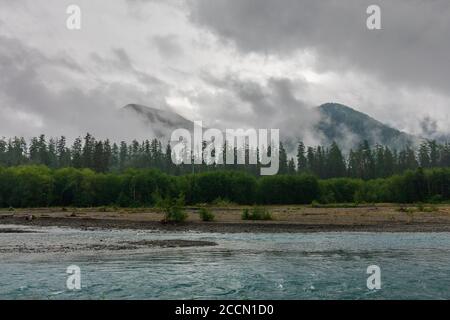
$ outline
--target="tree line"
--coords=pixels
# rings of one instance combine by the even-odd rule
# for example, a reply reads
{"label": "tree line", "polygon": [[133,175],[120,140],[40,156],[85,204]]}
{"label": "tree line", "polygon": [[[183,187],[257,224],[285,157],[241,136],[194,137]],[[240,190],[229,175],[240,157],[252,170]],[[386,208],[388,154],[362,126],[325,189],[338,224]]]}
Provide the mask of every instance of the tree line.
{"label": "tree line", "polygon": [[[86,134],[84,138],[78,137],[69,147],[65,137],[47,139],[44,135],[32,138],[28,143],[23,137],[5,138],[0,139],[0,166],[9,167],[24,165],[44,165],[52,169],[67,168],[87,168],[99,173],[122,172],[130,168],[143,169],[153,168],[172,175],[184,175],[191,172],[205,172],[221,170],[237,170],[246,172],[255,176],[259,174],[260,164],[252,165],[207,164],[195,165],[182,164],[176,165],[172,163],[170,144],[164,145],[157,139],[140,141],[134,140],[130,143],[123,141],[119,143],[97,139],[90,134]],[[296,158],[289,157],[282,143],[279,148],[279,175],[311,174],[323,179],[346,177],[368,180],[379,178],[384,178],[410,170],[420,168],[450,167],[450,143],[440,144],[433,140],[423,141],[417,149],[409,147],[399,151],[380,145],[370,146],[366,140],[345,155],[334,141],[330,146],[305,146],[302,141],[298,143]],[[251,151],[247,149],[245,152],[247,160]],[[236,155],[238,150],[234,149]]]}
{"label": "tree line", "polygon": [[356,149],[351,149],[346,158],[342,153],[337,144],[334,141],[329,148],[323,146],[311,147],[306,148],[303,143],[299,142],[297,153],[297,171],[312,173],[323,179],[341,177],[359,178],[366,180],[378,178],[384,178],[410,170],[414,170],[420,167],[425,168],[450,167],[450,143],[440,144],[433,140],[426,140],[421,143],[417,150],[411,147],[407,147],[400,151],[390,149],[388,146],[376,145],[372,148],[367,141],[363,141]]}
{"label": "tree line", "polygon": [[41,207],[58,206],[91,207],[102,206],[143,207],[154,206],[159,199],[175,199],[181,195],[188,204],[217,203],[228,201],[238,204],[310,204],[314,201],[325,203],[365,202],[369,203],[384,202],[403,203],[426,202],[440,202],[450,200],[450,168],[424,169],[409,170],[402,174],[389,177],[369,180],[349,178],[337,178],[322,180],[313,175],[307,174],[264,176],[259,178],[249,173],[235,170],[229,171],[215,171],[175,176],[153,169],[128,169],[121,173],[99,173],[89,169],[66,168],[54,169],[41,165],[37,166],[0,167],[0,207]]}

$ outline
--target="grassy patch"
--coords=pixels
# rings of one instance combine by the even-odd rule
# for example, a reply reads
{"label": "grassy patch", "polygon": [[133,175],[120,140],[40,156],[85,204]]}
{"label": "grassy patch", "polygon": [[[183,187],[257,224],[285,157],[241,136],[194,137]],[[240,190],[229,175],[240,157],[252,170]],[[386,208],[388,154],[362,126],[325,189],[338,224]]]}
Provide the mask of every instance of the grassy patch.
{"label": "grassy patch", "polygon": [[267,209],[259,207],[255,207],[251,209],[244,209],[242,215],[242,220],[273,220],[273,216],[272,215]]}
{"label": "grassy patch", "polygon": [[422,212],[438,212],[439,210],[439,208],[433,205],[429,206],[426,206],[422,204],[419,204],[417,207],[417,211]]}
{"label": "grassy patch", "polygon": [[359,204],[357,203],[334,203],[324,204],[317,202],[319,201],[314,201],[311,203],[311,207],[314,208],[354,208],[358,207]]}
{"label": "grassy patch", "polygon": [[438,212],[439,210],[439,208],[433,205],[429,206],[426,206],[422,204],[419,204],[415,207],[408,207],[402,206],[396,209],[396,211],[405,213],[410,214],[412,214],[416,212],[429,213],[434,212]]}
{"label": "grassy patch", "polygon": [[220,207],[225,207],[236,206],[236,203],[234,203],[228,200],[229,199],[224,199],[219,197],[214,200],[213,199],[212,205]]}

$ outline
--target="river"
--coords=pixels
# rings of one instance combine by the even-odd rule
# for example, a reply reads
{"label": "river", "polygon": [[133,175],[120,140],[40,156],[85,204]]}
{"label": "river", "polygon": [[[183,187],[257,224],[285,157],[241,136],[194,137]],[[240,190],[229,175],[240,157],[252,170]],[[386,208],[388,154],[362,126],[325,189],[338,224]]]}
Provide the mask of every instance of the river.
{"label": "river", "polygon": [[[341,232],[337,233],[257,234],[224,234],[189,232],[175,233],[128,230],[81,230],[52,227],[23,227],[2,225],[0,229],[8,232],[0,232],[0,299],[7,299],[450,299],[450,233],[361,233]],[[122,243],[161,240],[167,239],[213,241],[215,246],[172,248],[145,247],[122,249],[116,247]],[[374,265],[380,268],[381,290],[370,290],[367,286],[367,268]],[[72,265],[79,266],[81,290],[69,290],[66,284],[68,277],[67,268]]]}

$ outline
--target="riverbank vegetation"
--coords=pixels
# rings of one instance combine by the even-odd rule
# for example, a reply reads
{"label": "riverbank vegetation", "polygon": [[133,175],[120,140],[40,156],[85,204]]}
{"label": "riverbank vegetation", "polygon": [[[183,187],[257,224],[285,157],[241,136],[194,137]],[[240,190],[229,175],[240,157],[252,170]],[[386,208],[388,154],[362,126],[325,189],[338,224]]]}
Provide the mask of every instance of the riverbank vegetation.
{"label": "riverbank vegetation", "polygon": [[208,208],[203,207],[199,209],[199,215],[201,220],[207,222],[213,221],[215,220],[215,216],[213,212]]}
{"label": "riverbank vegetation", "polygon": [[[5,208],[47,207],[54,206],[71,207],[98,207],[105,206],[128,207],[143,207],[156,206],[163,201],[175,201],[182,198],[185,205],[202,204],[211,204],[221,202],[245,205],[312,204],[316,206],[337,203],[346,203],[350,205],[357,203],[379,203],[383,202],[400,203],[438,203],[450,200],[450,168],[423,169],[409,170],[404,173],[385,178],[367,180],[348,178],[318,179],[316,176],[309,174],[283,175],[256,177],[248,173],[235,170],[205,172],[178,176],[170,175],[154,169],[129,169],[120,173],[99,173],[89,169],[66,168],[58,169],[51,169],[45,166],[18,166],[9,168],[0,167],[0,207]],[[172,205],[166,207],[180,207],[183,205]]]}

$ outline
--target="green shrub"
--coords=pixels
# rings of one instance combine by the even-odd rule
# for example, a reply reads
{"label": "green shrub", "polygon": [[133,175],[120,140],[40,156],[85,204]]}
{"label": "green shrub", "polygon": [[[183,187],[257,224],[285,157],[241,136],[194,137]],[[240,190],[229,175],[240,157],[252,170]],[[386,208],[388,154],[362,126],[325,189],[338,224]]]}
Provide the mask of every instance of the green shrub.
{"label": "green shrub", "polygon": [[188,216],[188,215],[182,208],[178,207],[173,207],[169,209],[166,214],[165,221],[172,222],[182,222],[186,220]]}
{"label": "green shrub", "polygon": [[250,220],[250,213],[249,209],[244,209],[242,214],[241,216],[242,220]]}
{"label": "green shrub", "polygon": [[160,199],[157,204],[157,207],[161,208],[165,214],[163,222],[182,222],[186,220],[188,216],[184,209],[184,196],[181,195],[177,198],[173,198],[169,197],[164,199]]}
{"label": "green shrub", "polygon": [[213,212],[209,209],[205,208],[201,208],[199,212],[199,213],[201,220],[206,222],[209,221],[213,221],[215,220],[215,216]]}
{"label": "green shrub", "polygon": [[242,220],[273,220],[273,216],[272,215],[267,209],[259,207],[255,207],[250,210],[248,209],[244,209],[242,215]]}
{"label": "green shrub", "polygon": [[354,194],[354,198],[355,202],[366,203],[376,203],[386,201],[390,199],[390,195],[387,186],[387,179],[376,179],[362,182]]}
{"label": "green shrub", "polygon": [[260,178],[258,182],[258,203],[263,204],[309,204],[314,200],[320,198],[320,189],[318,181],[316,177],[309,175],[302,175],[293,176],[283,175],[265,176]]}
{"label": "green shrub", "polygon": [[362,180],[357,179],[343,178],[336,178],[332,179],[324,180],[319,181],[319,184],[321,192],[320,203],[350,203],[355,201],[355,194],[362,188],[364,184]]}
{"label": "green shrub", "polygon": [[257,181],[255,177],[245,172],[233,171],[216,171],[214,172],[206,172],[188,175],[184,176],[180,178],[186,198],[190,204],[207,203],[212,203],[220,199],[218,205],[223,205],[222,201],[226,201],[226,206],[231,202],[243,204],[250,204],[255,202],[255,196],[257,189]]}

